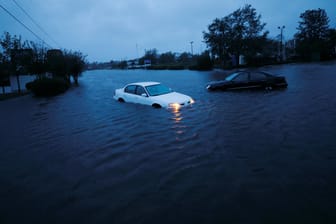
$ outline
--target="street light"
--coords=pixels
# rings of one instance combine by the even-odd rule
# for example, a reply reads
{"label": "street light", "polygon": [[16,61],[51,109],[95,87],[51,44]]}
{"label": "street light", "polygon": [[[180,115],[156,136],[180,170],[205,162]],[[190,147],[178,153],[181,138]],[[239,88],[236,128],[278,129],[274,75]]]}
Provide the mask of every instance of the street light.
{"label": "street light", "polygon": [[280,56],[280,61],[283,61],[283,28],[284,30],[285,26],[280,27],[279,25],[278,28],[279,30],[280,28],[280,51],[279,58]]}

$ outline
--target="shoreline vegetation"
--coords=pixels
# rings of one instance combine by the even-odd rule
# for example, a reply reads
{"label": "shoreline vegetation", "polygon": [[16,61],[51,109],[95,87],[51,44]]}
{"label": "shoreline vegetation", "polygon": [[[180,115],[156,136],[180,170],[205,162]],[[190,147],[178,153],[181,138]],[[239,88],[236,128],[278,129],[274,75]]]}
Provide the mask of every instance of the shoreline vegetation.
{"label": "shoreline vegetation", "polygon": [[[13,36],[6,31],[0,41],[0,84],[2,92],[2,96],[1,99],[10,98],[14,96],[19,96],[27,91],[31,92],[36,96],[52,96],[60,94],[64,92],[72,85],[79,85],[78,80],[85,68],[86,63],[85,56],[81,53],[82,52],[56,49],[49,49],[33,42],[26,41],[22,41],[21,37],[15,35]],[[20,76],[29,75],[35,78],[33,81],[26,83],[25,88],[21,87]],[[15,94],[12,87],[12,93],[5,93],[6,87],[9,87],[16,78],[17,94]]]}
{"label": "shoreline vegetation", "polygon": [[4,98],[9,98],[15,95],[6,93],[4,87],[10,86],[10,76],[16,77],[18,89],[18,95],[22,95],[22,89],[20,85],[20,75],[35,75],[35,80],[27,84],[26,88],[37,96],[53,96],[64,92],[73,84],[78,86],[78,79],[84,70],[107,69],[137,69],[160,70],[182,70],[187,69],[191,70],[208,71],[215,69],[221,69],[228,70],[261,66],[302,62],[310,62],[334,60],[336,56],[336,29],[329,27],[329,18],[323,9],[306,10],[300,16],[296,33],[292,39],[284,40],[282,33],[285,26],[278,27],[280,35],[274,39],[268,37],[269,32],[265,29],[266,23],[261,21],[261,15],[250,5],[245,5],[226,16],[219,18],[215,18],[203,33],[204,42],[207,46],[207,50],[199,54],[194,54],[191,41],[191,52],[176,53],[170,52],[159,54],[156,49],[147,50],[142,57],[130,60],[88,63],[81,52],[56,49],[48,49],[42,44],[37,44],[31,41],[22,41],[20,36],[12,36],[6,31],[0,40],[0,85],[2,92],[0,100]]}

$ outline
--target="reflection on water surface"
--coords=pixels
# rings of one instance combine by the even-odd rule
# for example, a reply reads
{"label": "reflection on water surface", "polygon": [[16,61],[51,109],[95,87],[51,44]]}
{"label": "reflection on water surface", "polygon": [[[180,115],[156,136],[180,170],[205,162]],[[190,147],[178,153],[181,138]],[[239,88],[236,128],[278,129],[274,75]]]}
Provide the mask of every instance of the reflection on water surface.
{"label": "reflection on water surface", "polygon": [[[125,71],[89,71],[83,74],[79,88],[73,88],[65,94],[52,98],[35,98],[28,96],[0,102],[0,163],[0,205],[0,223],[232,223],[335,223],[336,173],[336,100],[335,95],[336,71],[335,64],[304,64],[267,67],[263,70],[286,76],[289,86],[285,91],[206,92],[205,87],[207,82],[224,78],[220,73],[184,71],[145,71],[141,70]],[[129,83],[152,79],[161,82],[177,91],[193,97],[197,101],[190,107],[184,107],[177,110],[154,109],[150,107],[136,104],[122,104],[112,99],[114,89]]]}

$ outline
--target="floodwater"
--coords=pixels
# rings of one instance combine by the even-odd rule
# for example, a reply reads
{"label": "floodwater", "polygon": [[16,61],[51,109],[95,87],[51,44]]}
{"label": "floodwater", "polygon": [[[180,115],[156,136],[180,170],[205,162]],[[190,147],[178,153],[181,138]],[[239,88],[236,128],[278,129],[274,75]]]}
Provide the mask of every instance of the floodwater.
{"label": "floodwater", "polygon": [[[174,223],[336,223],[336,62],[316,64],[298,64],[264,67],[262,70],[285,76],[289,85],[286,90],[272,91],[208,92],[205,87],[207,82],[223,78],[223,74],[216,72],[175,71],[113,70],[89,71],[84,73],[79,87],[74,87],[62,95],[50,98],[35,98],[30,95],[0,102],[0,223]],[[112,99],[114,90],[134,81],[159,81],[179,92],[192,96],[196,102],[190,107],[175,111],[134,104],[120,103]]]}

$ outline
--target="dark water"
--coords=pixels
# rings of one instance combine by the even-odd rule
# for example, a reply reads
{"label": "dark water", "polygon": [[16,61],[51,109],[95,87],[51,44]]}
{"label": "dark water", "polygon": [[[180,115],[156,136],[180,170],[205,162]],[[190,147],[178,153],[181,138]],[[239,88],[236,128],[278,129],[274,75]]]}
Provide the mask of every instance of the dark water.
{"label": "dark water", "polygon": [[[336,63],[273,66],[263,70],[285,75],[290,86],[285,91],[206,92],[204,88],[206,83],[224,77],[218,73],[183,71],[92,71],[84,73],[78,88],[73,88],[63,95],[52,98],[35,98],[28,96],[0,102],[0,223],[336,223]],[[158,81],[193,97],[196,102],[193,106],[176,112],[133,104],[122,104],[112,100],[113,90],[127,83],[146,80]]]}

